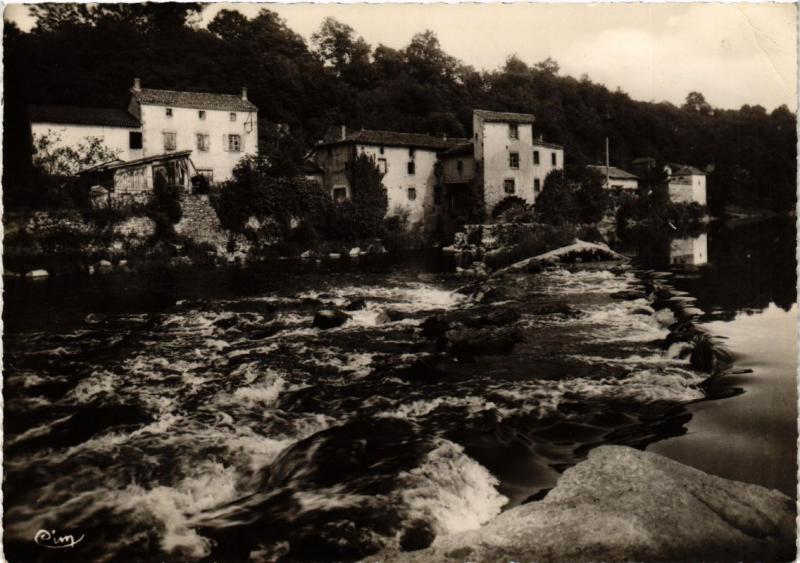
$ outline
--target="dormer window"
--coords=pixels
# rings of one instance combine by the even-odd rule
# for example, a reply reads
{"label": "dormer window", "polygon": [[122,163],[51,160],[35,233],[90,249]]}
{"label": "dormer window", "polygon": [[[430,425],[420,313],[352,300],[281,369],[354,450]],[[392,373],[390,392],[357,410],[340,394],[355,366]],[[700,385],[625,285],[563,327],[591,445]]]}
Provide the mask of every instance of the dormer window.
{"label": "dormer window", "polygon": [[204,110],[199,110],[198,112],[198,116],[200,120],[205,120],[206,118],[206,111]]}
{"label": "dormer window", "polygon": [[173,115],[173,109],[171,108],[166,108],[165,113],[167,118],[168,117],[172,117]]}
{"label": "dormer window", "polygon": [[509,127],[509,138],[512,139],[519,139],[519,135],[518,126],[517,124],[510,124]]}

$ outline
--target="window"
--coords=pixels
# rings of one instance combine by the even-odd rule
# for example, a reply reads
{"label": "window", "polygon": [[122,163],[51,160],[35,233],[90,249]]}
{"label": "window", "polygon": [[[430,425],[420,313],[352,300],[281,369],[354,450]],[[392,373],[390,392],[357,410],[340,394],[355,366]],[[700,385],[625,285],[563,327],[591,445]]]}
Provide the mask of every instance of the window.
{"label": "window", "polygon": [[557,153],[553,152],[551,156],[551,162],[553,166],[556,166],[557,164]]}
{"label": "window", "polygon": [[142,149],[142,133],[140,132],[131,131],[129,134],[129,149]]}
{"label": "window", "polygon": [[200,120],[205,120],[206,116],[206,111],[204,110],[199,110],[198,112],[198,116]]}
{"label": "window", "polygon": [[538,179],[534,179],[534,193],[537,194],[541,191],[541,186],[540,179],[536,178]]}
{"label": "window", "polygon": [[241,141],[241,135],[235,134],[227,135],[227,146],[229,152],[241,152],[242,148]]}
{"label": "window", "polygon": [[416,200],[417,194],[416,195],[416,190],[414,187],[410,187],[407,192],[409,201],[413,201]]}
{"label": "window", "polygon": [[172,117],[173,113],[173,112],[172,108],[166,108],[165,113],[167,117]]}
{"label": "window", "polygon": [[167,151],[175,150],[177,143],[176,138],[177,136],[175,132],[163,132],[163,138],[164,150]]}
{"label": "window", "polygon": [[442,191],[443,189],[441,185],[435,185],[434,188],[434,204],[438,206],[443,204],[442,203]]}
{"label": "window", "polygon": [[383,155],[385,151],[383,146],[380,146],[379,148],[379,152],[382,156]]}
{"label": "window", "polygon": [[200,151],[208,151],[210,146],[210,136],[207,134],[196,134],[197,142],[197,149]]}
{"label": "window", "polygon": [[197,169],[198,175],[205,177],[207,179],[209,183],[213,183],[213,169]]}
{"label": "window", "polygon": [[516,124],[510,124],[509,127],[509,138],[514,139],[518,139],[519,137],[518,125]]}
{"label": "window", "polygon": [[519,169],[519,153],[514,152],[510,152],[512,153],[509,153],[509,167],[513,169]]}
{"label": "window", "polygon": [[407,171],[409,175],[415,175],[415,162],[412,160],[407,163]]}
{"label": "window", "polygon": [[387,171],[387,160],[384,158],[379,158],[377,162],[378,166],[378,168],[381,172],[385,174]]}
{"label": "window", "polygon": [[332,193],[333,199],[335,203],[339,203],[343,202],[347,200],[347,187],[333,187]]}
{"label": "window", "polygon": [[504,190],[506,194],[514,194],[515,192],[515,180],[513,179],[505,179],[504,182]]}
{"label": "window", "polygon": [[462,175],[464,166],[463,165],[463,161],[459,160],[456,164],[456,168],[459,175]]}
{"label": "window", "polygon": [[235,112],[230,112],[229,116],[229,120],[232,122],[236,122],[237,120],[237,113]]}
{"label": "window", "polygon": [[540,158],[539,151],[533,151],[533,159],[534,165],[536,165],[540,164]]}

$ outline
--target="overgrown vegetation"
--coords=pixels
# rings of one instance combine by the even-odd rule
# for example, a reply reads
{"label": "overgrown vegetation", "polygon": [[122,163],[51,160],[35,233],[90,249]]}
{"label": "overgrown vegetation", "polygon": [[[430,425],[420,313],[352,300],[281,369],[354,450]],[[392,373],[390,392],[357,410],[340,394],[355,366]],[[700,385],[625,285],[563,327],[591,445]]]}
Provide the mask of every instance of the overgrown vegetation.
{"label": "overgrown vegetation", "polygon": [[729,109],[712,108],[699,92],[691,93],[682,108],[667,102],[640,102],[585,77],[561,76],[558,64],[550,59],[532,65],[512,55],[500,69],[480,72],[445,53],[434,33],[420,32],[402,49],[369,45],[349,25],[327,19],[308,44],[274,13],[264,8],[252,19],[234,10],[221,10],[205,28],[191,25],[203,6],[197,3],[91,4],[82,5],[46,3],[31,7],[38,19],[30,34],[9,23],[5,27],[5,118],[4,191],[7,203],[21,201],[29,187],[21,182],[31,161],[26,115],[27,104],[125,106],[133,76],[139,76],[148,87],[230,92],[248,84],[250,98],[259,108],[259,137],[261,153],[270,157],[270,176],[296,176],[305,149],[335,125],[462,136],[470,135],[472,109],[477,108],[534,113],[536,117],[535,134],[564,144],[568,161],[576,164],[602,161],[603,137],[610,136],[611,161],[625,167],[635,158],[645,156],[703,167],[713,164],[715,168],[708,179],[709,203],[715,211],[730,203],[755,204],[783,211],[794,207],[796,178],[796,116],[785,105],[770,111],[758,105]]}

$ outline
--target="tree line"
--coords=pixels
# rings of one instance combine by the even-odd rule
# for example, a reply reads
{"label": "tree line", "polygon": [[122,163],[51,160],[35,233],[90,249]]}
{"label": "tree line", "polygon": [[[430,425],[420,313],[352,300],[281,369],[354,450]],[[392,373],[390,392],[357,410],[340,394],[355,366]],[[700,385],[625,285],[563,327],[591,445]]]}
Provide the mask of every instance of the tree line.
{"label": "tree line", "polygon": [[10,23],[5,26],[5,117],[4,183],[7,205],[23,192],[30,192],[30,146],[26,109],[29,104],[46,104],[125,107],[133,77],[141,77],[144,87],[235,93],[241,85],[248,85],[250,98],[259,108],[260,151],[268,157],[272,176],[296,175],[306,151],[334,125],[469,137],[473,108],[531,113],[536,116],[535,134],[564,145],[568,161],[574,164],[602,163],[606,136],[610,138],[612,164],[626,167],[636,157],[649,156],[659,161],[684,163],[713,170],[709,177],[709,194],[712,211],[729,204],[757,205],[785,211],[794,207],[796,168],[796,115],[783,105],[771,112],[749,104],[737,110],[712,108],[698,91],[688,94],[685,105],[636,101],[619,89],[612,91],[586,77],[561,76],[557,61],[550,59],[531,65],[512,54],[498,70],[479,71],[444,52],[434,32],[421,30],[403,49],[368,44],[352,27],[328,17],[307,42],[266,7],[251,19],[233,10],[221,10],[205,28],[197,27],[201,3],[123,4],[44,4],[30,6],[37,23],[29,33]]}

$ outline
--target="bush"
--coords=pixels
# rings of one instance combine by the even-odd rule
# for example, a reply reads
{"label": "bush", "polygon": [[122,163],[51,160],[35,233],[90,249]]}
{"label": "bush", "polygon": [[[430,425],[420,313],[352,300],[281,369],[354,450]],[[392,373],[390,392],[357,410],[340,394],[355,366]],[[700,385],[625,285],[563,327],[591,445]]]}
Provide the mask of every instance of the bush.
{"label": "bush", "polygon": [[194,194],[203,195],[209,194],[211,190],[211,185],[207,177],[201,174],[191,177],[192,187],[192,191]]}
{"label": "bush", "polygon": [[[383,174],[377,166],[374,158],[362,153],[353,162],[348,172],[351,194],[350,199],[333,205],[328,226],[328,234],[333,238],[353,242],[358,239],[379,236],[384,225],[384,218],[388,209],[388,194],[382,182]],[[405,218],[407,222],[407,213]]]}
{"label": "bush", "polygon": [[149,215],[155,223],[156,227],[155,236],[160,239],[171,239],[175,237],[174,225],[182,219],[182,211],[180,203],[181,190],[180,186],[169,184],[164,177],[157,174],[154,183],[153,197],[150,203],[150,211]]}
{"label": "bush", "polygon": [[582,228],[579,233],[577,238],[587,242],[597,243],[601,243],[605,244],[607,242],[600,231],[594,225],[590,225]]}
{"label": "bush", "polygon": [[542,193],[538,197],[535,204],[536,215],[541,222],[557,226],[577,223],[579,218],[579,209],[575,191],[567,181],[563,171],[554,170],[549,173],[545,179]]}
{"label": "bush", "polygon": [[503,198],[494,208],[491,214],[496,223],[528,223],[533,222],[534,218],[533,213],[533,207],[520,197],[514,196]]}

